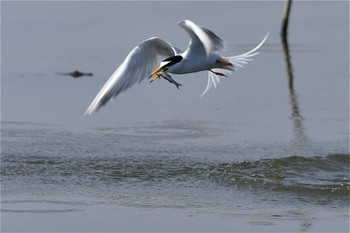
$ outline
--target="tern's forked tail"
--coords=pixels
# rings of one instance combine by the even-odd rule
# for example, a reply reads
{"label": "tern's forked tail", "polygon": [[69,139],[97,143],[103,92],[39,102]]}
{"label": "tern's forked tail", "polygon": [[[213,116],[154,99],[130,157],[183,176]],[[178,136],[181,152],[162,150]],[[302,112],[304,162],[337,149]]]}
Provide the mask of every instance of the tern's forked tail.
{"label": "tern's forked tail", "polygon": [[267,39],[269,35],[269,33],[267,33],[263,39],[256,47],[249,51],[239,55],[227,57],[223,58],[233,64],[233,67],[229,70],[217,69],[211,69],[213,70],[208,72],[208,80],[206,88],[202,94],[201,97],[205,95],[209,89],[213,86],[216,88],[217,83],[219,83],[222,75],[218,75],[214,72],[222,73],[226,74],[223,76],[227,76],[231,74],[230,70],[235,71],[238,67],[242,67],[249,62],[253,60],[252,57],[260,53],[260,52],[256,51],[264,44]]}
{"label": "tern's forked tail", "polygon": [[256,47],[249,51],[245,53],[238,55],[229,57],[225,57],[225,59],[226,59],[232,63],[235,67],[242,67],[250,61],[252,61],[252,57],[260,53],[260,52],[257,51],[264,43],[267,39],[269,35],[269,33],[267,33],[263,39]]}

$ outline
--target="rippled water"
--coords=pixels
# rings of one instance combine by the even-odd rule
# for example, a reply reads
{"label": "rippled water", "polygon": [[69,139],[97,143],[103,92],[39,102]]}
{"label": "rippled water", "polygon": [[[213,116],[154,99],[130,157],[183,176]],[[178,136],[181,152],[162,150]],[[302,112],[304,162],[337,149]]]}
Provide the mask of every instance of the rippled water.
{"label": "rippled water", "polygon": [[[172,225],[174,219],[181,219],[184,215],[176,214],[176,210],[186,211],[189,216],[202,216],[199,220],[217,218],[216,222],[225,221],[220,229],[229,230],[233,219],[248,219],[249,229],[273,229],[280,220],[287,219],[299,222],[298,230],[307,231],[311,229],[314,221],[330,215],[339,219],[346,219],[350,192],[349,169],[349,154],[329,153],[330,145],[283,143],[256,144],[244,143],[228,143],[225,139],[235,131],[228,130],[222,122],[169,121],[160,123],[140,123],[133,126],[124,125],[110,128],[98,127],[81,131],[69,131],[56,126],[23,122],[2,122],[2,157],[1,166],[2,200],[1,209],[7,224],[13,229],[25,230],[12,222],[16,219],[10,216],[21,214],[28,223],[37,221],[36,215],[40,215],[42,219],[47,219],[47,224],[39,224],[34,230],[68,229],[72,231],[91,230],[96,221],[114,222],[113,217],[119,216],[120,221],[111,226],[107,225],[105,231],[112,229],[130,230],[137,226],[128,219],[139,216],[143,209],[152,209],[153,213],[141,218],[140,225],[135,230],[142,229],[142,222],[150,216],[171,216],[163,229],[189,230],[187,225]],[[51,223],[53,214],[65,214],[60,217],[65,222],[77,227],[65,227]],[[196,230],[200,229],[207,230],[210,225],[204,224],[202,229],[196,223],[191,229]],[[82,229],[81,224],[87,219],[92,223]],[[89,213],[101,212],[101,217],[92,217]],[[342,224],[336,229],[344,229],[344,220],[340,220]],[[81,220],[75,218],[80,215],[88,215]],[[101,231],[101,227],[94,227],[95,231]],[[151,217],[149,222],[155,221],[156,217]]]}
{"label": "rippled water", "polygon": [[[272,195],[274,200],[282,201],[281,197],[315,204],[343,206],[347,205],[350,192],[349,183],[349,154],[291,155],[280,158],[275,154],[277,150],[283,151],[284,145],[271,145],[271,151],[267,151],[263,159],[253,159],[238,160],[235,155],[242,151],[236,151],[234,146],[224,146],[220,151],[219,146],[203,144],[203,140],[208,141],[218,137],[220,124],[209,123],[173,122],[146,125],[108,129],[101,128],[86,132],[70,132],[54,129],[50,126],[5,121],[2,125],[2,165],[1,173],[3,185],[4,211],[11,212],[45,212],[80,211],[71,204],[62,202],[60,208],[50,210],[29,208],[38,201],[24,200],[23,196],[42,196],[49,198],[53,195],[95,197],[101,201],[131,206],[186,208],[191,207],[226,209],[234,207],[237,203],[228,204],[231,199],[230,192],[246,193],[257,192],[269,199]],[[50,206],[58,203],[47,199],[42,201]],[[254,152],[248,147],[244,153],[248,154]]]}

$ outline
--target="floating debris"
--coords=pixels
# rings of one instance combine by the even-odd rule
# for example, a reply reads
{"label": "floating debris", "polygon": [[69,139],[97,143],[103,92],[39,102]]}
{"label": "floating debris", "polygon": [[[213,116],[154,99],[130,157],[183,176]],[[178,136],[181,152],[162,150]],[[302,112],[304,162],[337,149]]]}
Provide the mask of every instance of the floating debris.
{"label": "floating debris", "polygon": [[67,73],[60,73],[60,75],[64,75],[69,76],[76,78],[78,78],[84,76],[93,76],[93,73],[89,72],[90,73],[85,73],[78,70],[75,70],[75,71]]}

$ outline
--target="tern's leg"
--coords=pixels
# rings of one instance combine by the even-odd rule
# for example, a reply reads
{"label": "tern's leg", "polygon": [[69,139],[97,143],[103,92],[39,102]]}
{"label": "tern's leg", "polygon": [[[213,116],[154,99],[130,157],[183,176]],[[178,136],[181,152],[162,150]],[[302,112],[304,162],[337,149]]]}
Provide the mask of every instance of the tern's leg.
{"label": "tern's leg", "polygon": [[208,70],[211,72],[215,74],[215,75],[227,77],[225,74],[218,72],[212,71],[214,70]]}
{"label": "tern's leg", "polygon": [[180,86],[181,86],[183,85],[177,82],[173,79],[171,77],[168,73],[164,72],[163,71],[160,75],[161,77],[169,81],[169,82],[174,84],[177,88],[178,90]]}

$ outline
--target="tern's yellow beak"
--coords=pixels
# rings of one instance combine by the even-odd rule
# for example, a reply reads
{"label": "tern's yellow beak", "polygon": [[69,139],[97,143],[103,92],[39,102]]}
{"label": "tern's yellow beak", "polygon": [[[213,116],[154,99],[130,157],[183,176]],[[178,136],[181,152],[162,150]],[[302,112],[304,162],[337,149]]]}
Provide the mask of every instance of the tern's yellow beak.
{"label": "tern's yellow beak", "polygon": [[150,75],[148,79],[153,78],[151,77],[155,76],[151,81],[151,82],[154,81],[160,77],[158,74],[160,72],[164,71],[165,69],[165,67],[160,67],[158,68]]}

